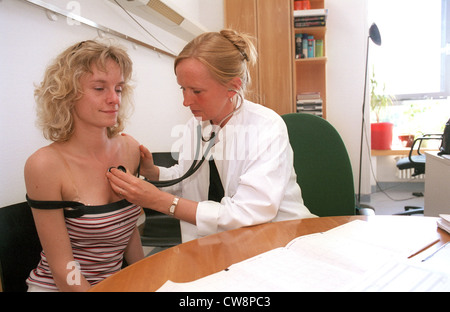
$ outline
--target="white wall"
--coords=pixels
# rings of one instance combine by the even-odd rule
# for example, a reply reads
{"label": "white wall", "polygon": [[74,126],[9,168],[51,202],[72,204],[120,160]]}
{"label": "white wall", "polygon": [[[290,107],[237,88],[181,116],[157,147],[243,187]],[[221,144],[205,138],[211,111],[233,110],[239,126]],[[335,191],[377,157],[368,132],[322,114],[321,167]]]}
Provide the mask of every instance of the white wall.
{"label": "white wall", "polygon": [[[57,21],[50,21],[43,10],[20,0],[0,0],[0,37],[2,41],[0,52],[0,104],[3,108],[0,112],[0,207],[24,200],[25,190],[23,179],[23,166],[27,157],[41,146],[48,144],[35,126],[35,117],[33,93],[33,85],[41,80],[44,69],[52,57],[74,42],[98,37],[97,31],[85,26],[72,25],[60,15]],[[343,138],[349,152],[353,168],[356,188],[358,187],[359,147],[364,76],[365,44],[368,23],[366,19],[366,0],[326,0],[326,6],[329,10],[327,29],[327,51],[328,55],[327,74],[327,103],[328,119],[337,129]],[[191,114],[181,105],[182,98],[173,73],[173,59],[156,53],[140,46],[135,47],[127,41],[117,40],[126,47],[135,64],[135,113],[125,130],[154,151],[167,151],[176,138],[170,136],[173,126],[184,122]],[[79,4],[80,15],[145,42],[162,48],[157,42],[131,21],[127,15],[107,0],[46,0],[45,2],[53,4],[63,9],[69,9]],[[223,0],[165,0],[174,2],[187,14],[215,32],[223,27]],[[139,20],[145,27],[177,54],[185,42],[149,23]],[[370,194],[369,169],[365,160],[362,194]]]}
{"label": "white wall", "polygon": [[[47,64],[59,53],[67,47],[77,42],[98,37],[98,31],[85,25],[74,25],[75,22],[57,14],[55,22],[49,19],[44,10],[25,1],[15,0],[0,0],[0,37],[2,41],[0,52],[0,108],[0,207],[25,201],[25,190],[23,178],[23,167],[27,157],[40,147],[49,144],[35,126],[35,106],[33,96],[34,85],[40,82]],[[173,58],[158,54],[140,45],[134,45],[125,40],[115,39],[126,48],[134,63],[135,111],[125,130],[153,151],[169,151],[176,137],[171,137],[171,130],[175,125],[182,124],[190,117],[190,112],[182,106],[182,96],[173,71]],[[107,0],[80,0],[76,1],[62,0],[45,0],[45,2],[82,16],[99,24],[130,36],[146,43],[165,49],[137,25],[119,8]],[[172,50],[176,55],[182,48],[186,42],[151,24],[136,17],[148,30]],[[222,5],[219,11],[202,12],[211,17],[208,21],[210,27],[217,29],[223,26]],[[185,0],[186,12],[191,15],[198,15],[199,4],[203,0]]]}
{"label": "white wall", "polygon": [[[361,121],[364,84],[366,41],[368,31],[367,10],[367,0],[326,0],[325,7],[328,8],[326,51],[328,60],[327,65],[327,119],[335,127],[342,137],[349,153],[353,169],[355,186],[355,191],[358,192],[358,185],[360,150]],[[363,160],[361,194],[370,194],[369,157],[369,153],[365,147],[363,153]],[[366,120],[369,120],[370,105],[366,104]],[[370,140],[370,131],[367,136]],[[332,150],[329,155],[332,157]]]}

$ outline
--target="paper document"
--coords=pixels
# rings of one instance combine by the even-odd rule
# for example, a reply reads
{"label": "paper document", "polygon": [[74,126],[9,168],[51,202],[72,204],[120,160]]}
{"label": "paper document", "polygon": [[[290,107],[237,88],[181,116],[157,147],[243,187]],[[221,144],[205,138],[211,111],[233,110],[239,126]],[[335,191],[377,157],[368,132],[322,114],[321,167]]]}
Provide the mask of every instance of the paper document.
{"label": "paper document", "polygon": [[346,291],[387,292],[445,292],[450,291],[450,275],[443,272],[412,263],[411,261],[399,261],[395,262],[389,262],[359,279],[360,280]]}
{"label": "paper document", "polygon": [[[230,291],[241,292],[250,291],[254,292],[263,291],[347,291],[351,289],[366,289],[366,285],[360,285],[361,279],[371,273],[381,269],[388,263],[396,263],[436,241],[435,233],[427,237],[421,233],[416,238],[414,233],[397,232],[398,229],[390,230],[377,222],[368,222],[356,220],[323,233],[301,236],[293,240],[285,247],[275,249],[238,263],[231,265],[228,269],[188,283],[175,283],[168,280],[158,291]],[[407,234],[409,239],[404,239]]]}

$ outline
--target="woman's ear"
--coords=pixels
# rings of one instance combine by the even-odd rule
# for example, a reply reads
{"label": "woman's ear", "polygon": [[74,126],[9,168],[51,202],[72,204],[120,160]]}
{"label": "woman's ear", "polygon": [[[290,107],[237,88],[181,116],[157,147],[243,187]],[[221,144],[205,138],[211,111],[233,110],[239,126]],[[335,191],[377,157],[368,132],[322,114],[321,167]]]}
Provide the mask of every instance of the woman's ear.
{"label": "woman's ear", "polygon": [[237,92],[241,89],[242,83],[241,79],[237,77],[234,77],[229,83],[230,89],[229,87],[228,92],[232,92],[233,93],[230,97],[234,96]]}

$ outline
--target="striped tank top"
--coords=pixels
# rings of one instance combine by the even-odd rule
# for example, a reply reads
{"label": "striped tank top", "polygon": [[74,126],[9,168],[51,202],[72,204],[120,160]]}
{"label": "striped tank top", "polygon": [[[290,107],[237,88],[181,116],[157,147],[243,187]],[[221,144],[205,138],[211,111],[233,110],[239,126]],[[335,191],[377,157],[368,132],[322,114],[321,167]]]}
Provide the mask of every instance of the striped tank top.
{"label": "striped tank top", "polygon": [[[82,274],[90,284],[94,285],[111,275],[119,271],[122,267],[124,251],[134,230],[141,211],[141,207],[124,200],[101,206],[86,206],[77,202],[51,201],[35,201],[27,198],[30,207],[41,209],[57,209],[70,207],[72,209],[64,209],[65,220],[72,247],[74,259]],[[54,290],[58,289],[53,279],[44,251],[41,251],[41,259],[36,268],[32,270],[26,282],[30,284]],[[72,282],[76,284],[76,276],[71,276]]]}

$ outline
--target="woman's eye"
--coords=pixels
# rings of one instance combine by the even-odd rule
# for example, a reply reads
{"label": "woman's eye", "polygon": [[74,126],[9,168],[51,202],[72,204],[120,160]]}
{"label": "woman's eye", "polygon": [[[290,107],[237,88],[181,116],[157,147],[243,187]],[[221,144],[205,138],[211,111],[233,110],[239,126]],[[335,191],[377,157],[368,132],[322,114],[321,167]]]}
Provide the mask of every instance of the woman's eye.
{"label": "woman's eye", "polygon": [[[197,90],[189,88],[190,92],[192,92],[192,93],[197,95],[201,93],[203,91],[201,90]],[[181,89],[183,93],[187,91],[187,89],[183,87],[180,87],[180,91]]]}

